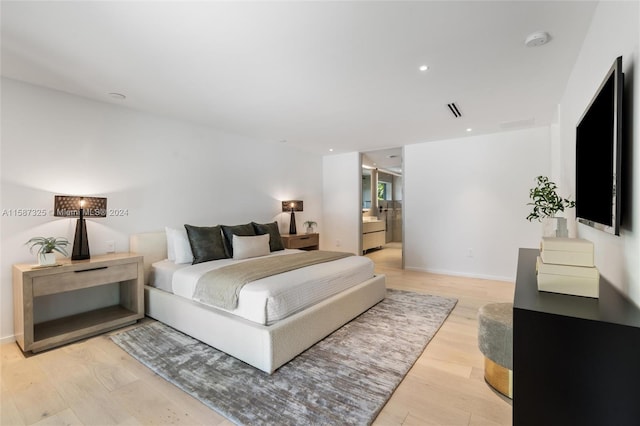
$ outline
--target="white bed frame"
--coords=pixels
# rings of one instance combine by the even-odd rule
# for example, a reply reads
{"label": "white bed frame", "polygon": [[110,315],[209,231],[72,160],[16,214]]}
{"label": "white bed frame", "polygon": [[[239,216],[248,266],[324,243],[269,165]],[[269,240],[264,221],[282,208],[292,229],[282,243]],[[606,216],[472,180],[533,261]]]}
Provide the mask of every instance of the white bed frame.
{"label": "white bed frame", "polygon": [[145,280],[145,310],[147,315],[268,373],[272,373],[281,366],[346,323],[382,300],[386,296],[385,275],[379,275],[278,322],[267,326],[255,323],[225,312],[147,285],[151,274],[151,263],[167,258],[166,237],[165,232],[133,234],[130,239],[130,251],[144,256]]}

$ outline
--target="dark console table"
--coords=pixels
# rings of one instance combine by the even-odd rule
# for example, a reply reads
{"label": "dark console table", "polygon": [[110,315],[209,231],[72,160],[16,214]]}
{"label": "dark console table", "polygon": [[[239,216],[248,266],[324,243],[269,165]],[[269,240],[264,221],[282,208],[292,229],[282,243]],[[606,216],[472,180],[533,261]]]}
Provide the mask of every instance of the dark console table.
{"label": "dark console table", "polygon": [[601,278],[599,299],[542,292],[537,291],[535,261],[539,253],[538,249],[520,249],[514,300],[513,321],[513,425],[640,425],[640,309],[627,299],[605,279]]}

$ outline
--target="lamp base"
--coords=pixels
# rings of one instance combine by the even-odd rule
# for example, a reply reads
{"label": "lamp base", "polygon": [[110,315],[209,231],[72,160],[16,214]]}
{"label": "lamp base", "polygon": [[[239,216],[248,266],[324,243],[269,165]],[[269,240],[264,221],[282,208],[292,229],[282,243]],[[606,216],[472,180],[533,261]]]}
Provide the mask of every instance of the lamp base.
{"label": "lamp base", "polygon": [[71,259],[74,260],[83,260],[90,259],[90,255],[89,248],[85,219],[78,219],[77,221],[74,241]]}
{"label": "lamp base", "polygon": [[290,219],[290,223],[289,234],[295,235],[297,232],[295,218],[294,212],[292,209]]}

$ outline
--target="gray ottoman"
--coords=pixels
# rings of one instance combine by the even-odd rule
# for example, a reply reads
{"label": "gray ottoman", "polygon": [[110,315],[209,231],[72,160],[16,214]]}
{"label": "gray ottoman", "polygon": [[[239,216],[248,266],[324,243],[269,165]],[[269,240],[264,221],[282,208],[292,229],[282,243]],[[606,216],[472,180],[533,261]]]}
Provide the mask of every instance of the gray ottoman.
{"label": "gray ottoman", "polygon": [[485,358],[485,379],[495,390],[512,399],[512,384],[513,314],[513,303],[490,303],[480,308],[478,315],[478,339],[479,347]]}

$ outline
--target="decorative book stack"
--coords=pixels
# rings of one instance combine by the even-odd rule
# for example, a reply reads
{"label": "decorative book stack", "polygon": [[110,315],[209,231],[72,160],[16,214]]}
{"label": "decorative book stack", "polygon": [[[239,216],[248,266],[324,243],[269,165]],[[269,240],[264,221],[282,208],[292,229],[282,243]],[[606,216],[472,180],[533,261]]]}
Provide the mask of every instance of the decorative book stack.
{"label": "decorative book stack", "polygon": [[540,254],[536,263],[538,289],[542,291],[597,298],[599,297],[599,273],[594,264],[594,254],[593,243],[585,239],[569,238],[556,238],[546,237],[542,239]]}

